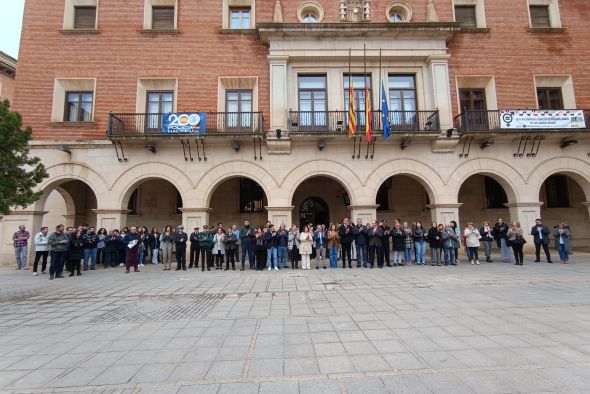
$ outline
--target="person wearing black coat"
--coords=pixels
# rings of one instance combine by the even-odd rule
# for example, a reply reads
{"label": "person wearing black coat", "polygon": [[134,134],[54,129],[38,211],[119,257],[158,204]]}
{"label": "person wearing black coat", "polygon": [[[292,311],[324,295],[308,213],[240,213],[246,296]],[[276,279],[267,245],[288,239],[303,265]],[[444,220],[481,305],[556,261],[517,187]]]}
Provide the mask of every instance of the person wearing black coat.
{"label": "person wearing black coat", "polygon": [[392,240],[394,256],[394,262],[393,266],[395,267],[404,265],[402,262],[402,256],[404,255],[405,247],[405,240],[406,234],[404,230],[399,223],[396,223],[394,227],[391,231]]}
{"label": "person wearing black coat", "polygon": [[442,241],[441,243],[442,235],[442,231],[444,230],[444,226],[441,224],[437,226],[436,222],[433,222],[431,228],[428,233],[427,237],[431,251],[431,266],[441,266],[441,255]]}
{"label": "person wearing black coat", "polygon": [[510,262],[511,258],[510,248],[508,244],[507,235],[509,227],[501,218],[497,218],[497,222],[494,226],[493,234],[496,241],[497,245],[501,252],[501,257],[504,262]]}
{"label": "person wearing black coat", "polygon": [[235,270],[235,252],[237,249],[237,243],[238,239],[235,233],[230,226],[228,228],[226,234],[223,241],[225,245],[226,263],[225,271],[229,270],[230,261],[231,262],[232,270]]}
{"label": "person wearing black coat", "polygon": [[376,257],[378,267],[383,269],[383,244],[382,240],[383,234],[383,229],[378,225],[377,221],[373,221],[371,227],[368,232],[369,238],[369,258],[370,268],[374,268],[374,261]]}
{"label": "person wearing black coat", "polygon": [[190,242],[190,246],[189,255],[190,255],[189,262],[189,269],[194,267],[198,269],[199,263],[200,246],[199,241],[199,227],[194,227],[194,231],[191,234],[189,238]]}
{"label": "person wearing black coat", "polygon": [[69,247],[68,262],[69,267],[70,271],[70,277],[74,276],[74,270],[78,274],[76,275],[81,276],[81,261],[84,257],[84,240],[80,232],[76,231],[70,239]]}
{"label": "person wearing black coat", "polygon": [[547,226],[543,224],[541,219],[537,218],[535,226],[534,225],[531,230],[531,234],[534,238],[535,250],[535,262],[540,262],[540,250],[542,246],[548,263],[552,263],[548,245],[549,245],[549,238],[550,230]]}
{"label": "person wearing black coat", "polygon": [[353,236],[355,241],[356,253],[357,268],[360,268],[362,262],[363,267],[367,268],[368,259],[367,258],[368,231],[368,228],[362,224],[362,219],[358,218],[357,221],[357,225],[353,229]]}
{"label": "person wearing black coat", "polygon": [[116,262],[117,242],[116,235],[114,230],[110,230],[108,235],[104,239],[105,244],[103,266],[105,269],[109,267],[116,267],[117,261]]}
{"label": "person wearing black coat", "polygon": [[342,251],[342,256],[343,268],[346,268],[346,259],[348,259],[348,267],[352,268],[351,262],[352,258],[351,252],[352,250],[352,243],[354,239],[353,228],[350,224],[348,218],[344,218],[342,223],[339,227],[339,234]]}
{"label": "person wearing black coat", "polygon": [[138,267],[139,259],[139,248],[140,236],[135,226],[132,226],[127,234],[123,237],[122,243],[127,251],[125,258],[126,260],[125,265],[126,269],[125,273],[129,273],[132,264],[134,268],[134,272],[140,272]]}
{"label": "person wearing black coat", "polygon": [[484,250],[486,258],[486,262],[490,263],[494,262],[491,259],[491,246],[494,239],[494,229],[490,226],[489,222],[485,221],[479,231],[481,236],[480,243],[484,246]]}
{"label": "person wearing black coat", "polygon": [[127,234],[126,230],[124,228],[117,236],[117,261],[119,262],[119,266],[124,266],[126,262],[127,258],[127,245],[124,241],[124,239]]}
{"label": "person wearing black coat", "polygon": [[175,232],[172,237],[175,244],[176,255],[177,265],[176,271],[182,270],[186,270],[186,246],[188,239],[188,235],[183,231],[184,227],[181,225],[179,225],[176,232]]}
{"label": "person wearing black coat", "polygon": [[383,247],[382,245],[384,260],[387,266],[389,267],[391,266],[390,261],[390,245],[391,229],[387,224],[387,220],[383,219],[380,225],[383,231],[382,241]]}

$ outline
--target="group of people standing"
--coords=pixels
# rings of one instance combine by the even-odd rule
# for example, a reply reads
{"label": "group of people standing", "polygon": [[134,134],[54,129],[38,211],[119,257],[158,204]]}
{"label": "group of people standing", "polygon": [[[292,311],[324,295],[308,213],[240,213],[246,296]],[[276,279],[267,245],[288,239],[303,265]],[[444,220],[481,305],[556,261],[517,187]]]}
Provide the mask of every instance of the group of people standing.
{"label": "group of people standing", "polygon": [[[460,246],[465,245],[467,258],[472,265],[479,265],[479,248],[483,246],[485,261],[491,263],[492,244],[496,242],[502,261],[507,263],[512,260],[510,250],[514,256],[515,265],[524,265],[523,247],[526,242],[523,231],[518,222],[512,222],[509,227],[500,217],[493,226],[486,220],[479,229],[470,221],[462,232],[454,220],[446,225],[433,223],[430,229],[425,229],[420,221],[410,224],[396,219],[391,228],[385,220],[364,224],[360,218],[354,226],[345,217],[340,224],[318,225],[309,224],[300,229],[295,225],[288,229],[283,223],[277,228],[270,222],[255,228],[247,220],[242,227],[233,226],[225,227],[220,223],[216,226],[194,227],[192,234],[185,233],[182,225],[175,228],[167,226],[161,231],[155,226],[150,232],[145,226],[108,230],[101,228],[97,232],[93,226],[67,227],[59,224],[50,235],[47,226],[34,236],[35,252],[33,275],[38,276],[38,263],[42,262],[41,272],[45,273],[50,256],[49,279],[63,278],[64,264],[70,276],[81,275],[81,271],[95,270],[98,264],[105,268],[123,266],[128,274],[132,266],[136,272],[149,261],[155,265],[162,262],[164,271],[171,270],[173,255],[176,260],[176,270],[187,270],[187,252],[189,257],[188,268],[199,268],[203,271],[236,269],[236,263],[241,265],[240,270],[246,270],[246,260],[250,270],[277,270],[291,268],[309,270],[314,260],[316,269],[337,268],[338,260],[342,261],[342,268],[352,268],[353,247],[355,251],[356,268],[378,268],[426,263],[426,245],[430,247],[431,266],[457,265]],[[563,222],[551,230],[538,218],[530,233],[534,238],[536,262],[540,262],[540,252],[542,248],[548,263],[552,263],[549,247],[551,233],[563,265],[569,261],[571,231]],[[28,270],[27,256],[29,233],[21,225],[13,238],[18,269]]]}

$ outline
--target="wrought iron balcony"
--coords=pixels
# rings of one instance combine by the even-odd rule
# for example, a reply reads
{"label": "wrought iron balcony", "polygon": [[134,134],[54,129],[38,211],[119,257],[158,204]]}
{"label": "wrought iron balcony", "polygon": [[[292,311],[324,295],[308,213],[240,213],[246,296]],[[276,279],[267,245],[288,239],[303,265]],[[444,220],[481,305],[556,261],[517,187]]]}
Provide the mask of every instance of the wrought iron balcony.
{"label": "wrought iron balcony", "polygon": [[574,110],[501,110],[479,111],[465,111],[454,118],[454,126],[460,133],[475,132],[503,132],[526,131],[560,132],[569,131],[590,131],[590,110]]}
{"label": "wrought iron balcony", "polygon": [[206,112],[206,118],[205,131],[199,134],[191,133],[166,133],[162,132],[162,124],[164,117],[170,115],[161,113],[109,113],[109,118],[107,134],[110,139],[141,138],[169,138],[175,136],[199,135],[204,136],[246,136],[250,135],[262,136],[264,133],[264,120],[262,112]]}
{"label": "wrought iron balcony", "polygon": [[[289,134],[324,134],[347,135],[349,131],[348,124],[348,111],[323,111],[319,112],[309,111],[289,111]],[[390,111],[388,115],[390,132],[435,133],[440,132],[439,111]],[[381,111],[371,111],[370,118],[372,129],[375,134],[383,134],[383,128]],[[357,132],[364,132],[366,129],[365,112],[356,112],[356,116]]]}

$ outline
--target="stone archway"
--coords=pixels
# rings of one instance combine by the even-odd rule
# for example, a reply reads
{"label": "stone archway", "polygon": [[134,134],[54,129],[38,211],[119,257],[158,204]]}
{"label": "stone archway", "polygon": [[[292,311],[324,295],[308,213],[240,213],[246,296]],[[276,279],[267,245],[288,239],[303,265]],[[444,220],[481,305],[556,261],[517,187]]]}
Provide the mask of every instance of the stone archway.
{"label": "stone archway", "polygon": [[511,223],[510,209],[505,205],[509,203],[508,194],[500,182],[497,181],[497,176],[490,176],[485,173],[474,174],[470,176],[464,181],[459,190],[458,197],[458,202],[462,205],[459,209],[459,216],[463,228],[469,220],[478,228],[482,226],[484,221],[488,221],[493,226],[498,218],[502,218],[504,222]]}
{"label": "stone archway", "polygon": [[339,223],[344,217],[350,217],[350,211],[348,207],[352,204],[348,189],[342,182],[330,177],[323,175],[309,177],[299,184],[294,193],[290,205],[294,207],[293,218],[296,223],[300,223],[302,216],[315,220],[327,221],[327,223],[313,223],[314,225],[319,224]]}
{"label": "stone archway", "polygon": [[209,199],[209,223],[217,226],[220,222],[225,227],[233,225],[240,227],[245,220],[249,220],[254,226],[263,225],[267,220],[267,213],[265,208],[268,204],[267,195],[263,187],[255,180],[249,177],[240,176],[227,178],[216,184],[210,192],[211,196]]}

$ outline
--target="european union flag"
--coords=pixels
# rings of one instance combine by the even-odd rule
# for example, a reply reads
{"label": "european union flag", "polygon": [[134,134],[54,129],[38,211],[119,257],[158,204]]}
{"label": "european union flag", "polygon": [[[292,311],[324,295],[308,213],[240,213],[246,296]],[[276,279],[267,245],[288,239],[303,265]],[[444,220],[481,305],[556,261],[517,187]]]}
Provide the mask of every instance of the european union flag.
{"label": "european union flag", "polygon": [[382,84],[382,95],[381,93],[382,100],[381,105],[382,119],[383,133],[384,139],[385,139],[389,138],[390,134],[389,113],[387,101],[387,97],[383,81]]}

